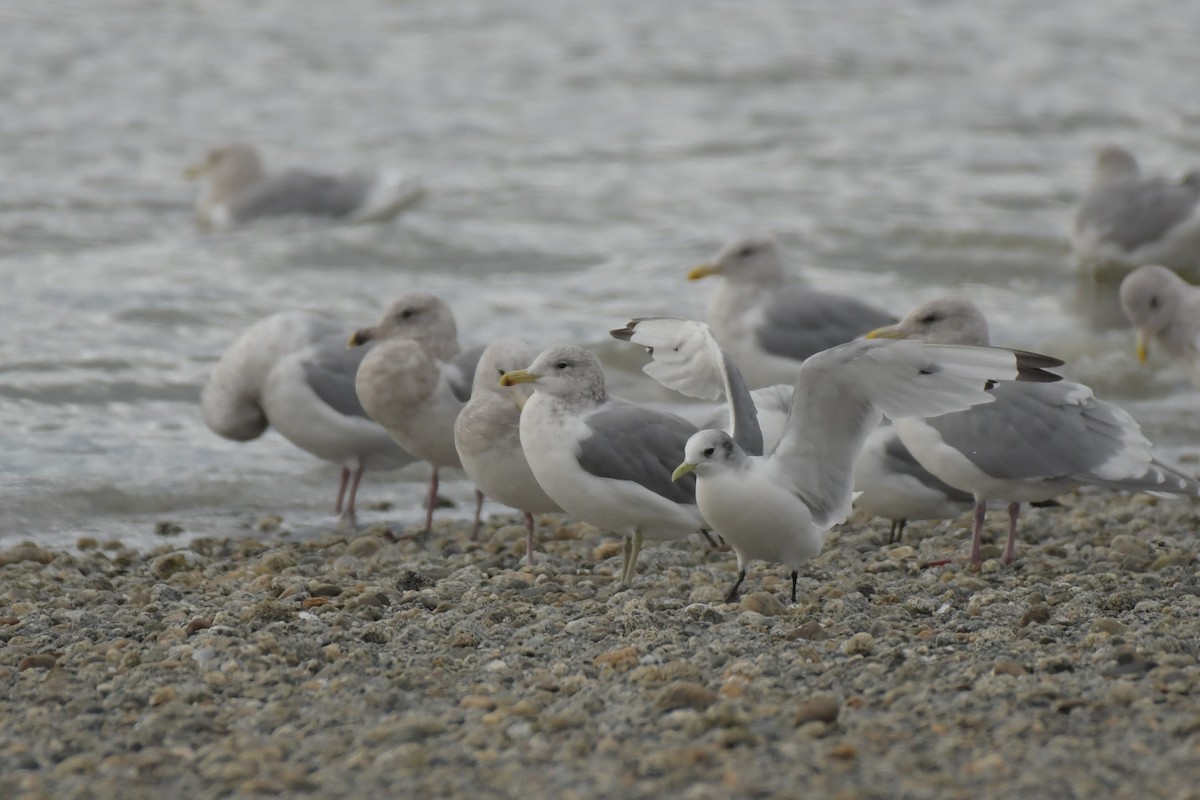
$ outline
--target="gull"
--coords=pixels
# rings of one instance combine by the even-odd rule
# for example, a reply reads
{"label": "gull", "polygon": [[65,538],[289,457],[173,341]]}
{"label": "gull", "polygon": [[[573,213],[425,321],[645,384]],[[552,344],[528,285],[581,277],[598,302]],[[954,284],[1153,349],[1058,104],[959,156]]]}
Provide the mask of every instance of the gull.
{"label": "gull", "polygon": [[896,321],[894,317],[849,296],[816,291],[799,276],[788,273],[779,244],[771,237],[754,236],[737,239],[724,247],[712,262],[695,267],[687,277],[692,281],[715,275],[724,279],[711,298],[707,318],[718,343],[728,352],[752,388],[793,382],[804,359],[822,350],[860,337],[864,331]]}
{"label": "gull", "polygon": [[1127,268],[1147,264],[1159,264],[1192,276],[1200,276],[1200,171],[1192,171],[1176,182],[1159,177],[1143,177],[1135,157],[1123,147],[1111,143],[1098,150],[1093,179],[1076,211],[1071,239],[1076,260],[1080,266],[1094,272],[1111,264]]}
{"label": "gull", "polygon": [[[691,397],[713,400],[724,394],[728,407],[713,412],[701,427],[725,429],[749,456],[772,451],[783,433],[793,400],[792,385],[765,387],[746,393],[745,384],[730,357],[717,344],[707,324],[675,318],[660,317],[632,319],[624,328],[610,332],[616,338],[645,346],[652,359],[642,369],[665,386]],[[855,467],[855,505],[870,513],[892,520],[889,543],[902,533],[908,520],[956,517],[971,507],[971,496],[940,481],[919,465],[888,425],[870,434]],[[755,441],[755,430],[761,432],[761,441]]]}
{"label": "gull", "polygon": [[[975,502],[971,562],[982,562],[981,539],[988,499],[1008,502],[1009,530],[1003,557],[1005,564],[1014,560],[1020,502],[1044,501],[1085,484],[1124,490],[1200,496],[1197,482],[1159,461],[1137,423],[1121,408],[1096,398],[1088,386],[1068,381],[1051,384],[1018,383],[997,385],[992,391],[997,402],[933,419],[906,418],[893,423],[902,441],[924,468],[950,485],[971,493]],[[869,332],[868,338],[916,339],[927,342],[985,345],[990,341],[986,320],[975,305],[964,298],[948,297],[934,300],[913,311],[898,324]]]}
{"label": "gull", "polygon": [[[352,348],[374,341],[378,344],[363,358],[354,383],[357,395],[368,415],[385,429],[403,448],[431,466],[423,535],[431,530],[441,467],[462,467],[454,440],[454,422],[471,394],[471,382],[480,353],[479,347],[463,353],[458,343],[456,322],[450,308],[438,297],[421,291],[404,295],[392,303],[376,325],[358,330],[348,340]],[[476,489],[476,505],[472,539],[478,535],[483,495]]]}
{"label": "gull", "polygon": [[363,173],[335,176],[300,170],[289,170],[277,175],[266,175],[256,148],[244,143],[231,143],[211,151],[205,161],[186,170],[186,177],[202,179],[202,184],[196,202],[197,219],[201,227],[207,229],[224,229],[259,218],[294,214],[347,219],[352,222],[379,222],[391,219],[420,198],[424,191],[419,182],[390,170],[371,175]]}
{"label": "gull", "polygon": [[867,437],[854,469],[855,506],[868,514],[890,520],[888,545],[901,540],[908,521],[913,520],[957,518],[971,509],[974,503],[973,496],[969,493],[951,486],[933,475],[920,464],[907,449],[893,426],[881,425]]}
{"label": "gull", "polygon": [[1137,333],[1137,357],[1142,363],[1147,360],[1151,341],[1158,341],[1168,354],[1186,365],[1194,384],[1200,387],[1200,289],[1188,283],[1172,271],[1157,265],[1145,265],[1131,272],[1123,281],[1120,288],[1120,301],[1124,312]]}
{"label": "gull", "polygon": [[521,445],[519,429],[521,411],[529,395],[528,385],[501,386],[499,380],[504,374],[530,364],[534,355],[526,343],[518,339],[501,338],[488,345],[480,357],[475,371],[470,398],[458,415],[454,427],[454,441],[463,468],[475,484],[486,496],[522,512],[526,530],[526,560],[529,565],[535,564],[535,541],[536,527],[533,514],[560,511],[558,506],[546,493],[533,475]]}
{"label": "gull", "polygon": [[695,472],[697,502],[704,518],[736,551],[738,576],[725,598],[732,603],[744,579],[747,561],[758,559],[781,563],[789,570],[792,582],[791,599],[795,602],[799,565],[820,553],[827,530],[846,519],[851,510],[854,463],[867,437],[885,415],[892,418],[943,414],[990,402],[994,396],[984,388],[994,381],[1023,379],[1057,379],[1042,368],[1062,363],[1056,359],[998,349],[933,345],[916,342],[857,341],[834,347],[806,359],[793,388],[794,398],[783,436],[770,455],[750,456],[724,430],[699,431],[686,442],[683,460],[671,476],[676,479]]}
{"label": "gull", "polygon": [[612,398],[607,394],[604,372],[596,355],[578,346],[558,346],[542,351],[527,368],[508,372],[500,379],[503,386],[531,383],[534,389],[520,416],[520,441],[532,472],[548,496],[572,517],[626,536],[620,586],[628,585],[635,575],[637,558],[644,539],[663,541],[678,539],[706,527],[696,506],[693,481],[672,482],[670,471],[696,427],[678,416]]}
{"label": "gull", "polygon": [[344,325],[308,312],[285,312],[263,319],[246,330],[220,357],[201,393],[201,412],[206,425],[219,435],[237,441],[252,441],[272,426],[289,441],[313,455],[343,466],[336,504],[339,530],[356,526],[355,500],[362,476],[367,469],[389,470],[401,467],[415,460],[396,443],[381,426],[369,418],[355,395],[355,374],[366,351],[346,351]]}

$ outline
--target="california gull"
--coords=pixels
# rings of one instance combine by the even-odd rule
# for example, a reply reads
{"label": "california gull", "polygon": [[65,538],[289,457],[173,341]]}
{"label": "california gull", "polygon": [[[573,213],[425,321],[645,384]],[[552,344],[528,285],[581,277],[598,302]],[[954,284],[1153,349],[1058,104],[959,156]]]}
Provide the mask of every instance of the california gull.
{"label": "california gull", "polygon": [[970,348],[909,342],[888,343],[859,341],[834,347],[806,359],[794,386],[794,399],[782,440],[768,456],[748,456],[724,430],[700,431],[687,441],[683,461],[672,474],[675,479],[695,471],[697,503],[706,522],[736,550],[739,573],[726,598],[732,601],[745,577],[746,563],[754,558],[783,564],[790,570],[794,603],[799,564],[819,554],[827,531],[850,515],[854,464],[865,440],[885,415],[893,418],[939,415],[993,400],[986,387],[996,381],[1051,378],[1042,368],[1060,363],[1055,359],[991,348]]}
{"label": "california gull", "polygon": [[295,169],[271,176],[266,173],[256,149],[248,144],[232,143],[212,150],[204,162],[189,168],[185,175],[203,180],[196,201],[197,219],[202,228],[224,229],[259,218],[287,215],[303,215],[346,219],[352,222],[379,222],[391,219],[420,198],[424,190],[419,182],[394,171],[386,170],[374,174],[358,173],[336,176]]}
{"label": "california gull", "polygon": [[1145,265],[1130,273],[1123,281],[1120,288],[1121,305],[1137,334],[1137,354],[1140,361],[1146,362],[1152,340],[1158,342],[1168,354],[1185,365],[1194,383],[1200,387],[1200,289],[1188,283],[1172,271],[1157,265]]}
{"label": "california gull", "polygon": [[454,440],[463,468],[479,490],[492,499],[522,512],[527,533],[526,546],[527,564],[534,565],[536,527],[533,514],[560,511],[559,507],[546,493],[533,475],[521,445],[519,428],[521,411],[531,391],[526,383],[502,387],[499,381],[503,375],[529,365],[535,356],[526,343],[518,339],[502,338],[491,342],[480,356],[475,372],[470,399],[461,410],[454,425]]}
{"label": "california gull", "polygon": [[531,383],[535,391],[525,404],[520,421],[520,439],[530,468],[543,489],[567,514],[601,528],[627,536],[620,585],[628,585],[635,575],[637,558],[644,539],[662,541],[679,539],[706,527],[695,504],[694,481],[672,482],[670,471],[696,427],[678,416],[612,398],[607,393],[604,373],[597,356],[578,346],[558,346],[541,352],[526,369],[509,372],[500,380],[504,386]]}
{"label": "california gull", "polygon": [[772,237],[752,236],[733,241],[720,250],[714,261],[692,269],[688,276],[691,281],[714,275],[724,278],[710,300],[707,319],[716,338],[738,366],[750,386],[755,388],[782,383],[792,384],[802,361],[817,352],[859,337],[867,330],[896,321],[894,317],[850,296],[818,291],[786,269],[780,247]]}
{"label": "california gull", "polygon": [[246,441],[257,438],[270,426],[295,445],[316,456],[343,466],[335,511],[340,512],[339,527],[353,528],[356,522],[355,501],[361,478],[367,469],[388,470],[403,466],[414,461],[380,425],[368,418],[354,391],[355,377],[359,364],[368,351],[347,351],[344,345],[346,326],[309,312],[285,312],[268,317],[251,326],[228,348],[215,365],[201,395],[202,416],[210,429],[231,440]]}
{"label": "california gull", "polygon": [[[374,341],[379,343],[363,359],[356,378],[356,394],[370,417],[384,427],[403,448],[432,466],[423,533],[431,531],[433,512],[437,504],[440,468],[462,466],[454,441],[454,422],[471,394],[471,384],[481,348],[462,352],[457,337],[457,327],[451,309],[439,298],[423,291],[404,295],[392,303],[376,325],[356,331],[350,339],[352,348]],[[472,537],[478,534],[482,496],[476,489],[476,509]]]}
{"label": "california gull", "polygon": [[1111,143],[1098,151],[1093,179],[1076,211],[1071,239],[1076,261],[1083,268],[1096,273],[1114,265],[1124,270],[1144,264],[1159,264],[1200,279],[1200,171],[1191,171],[1179,180],[1143,176],[1132,152]]}
{"label": "california gull", "polygon": [[[1046,500],[1082,485],[1096,485],[1121,490],[1198,495],[1200,488],[1196,481],[1159,461],[1137,423],[1121,408],[1096,398],[1088,386],[1068,381],[1054,383],[1017,383],[996,385],[994,403],[933,419],[905,418],[893,423],[902,441],[919,463],[944,482],[973,494],[975,502],[971,562],[982,562],[981,542],[987,500],[994,499],[1008,502],[1009,530],[1003,561],[1013,561],[1020,503]],[[973,302],[949,296],[921,305],[896,325],[872,331],[867,338],[917,339],[928,342],[985,345],[990,341],[986,320]]]}

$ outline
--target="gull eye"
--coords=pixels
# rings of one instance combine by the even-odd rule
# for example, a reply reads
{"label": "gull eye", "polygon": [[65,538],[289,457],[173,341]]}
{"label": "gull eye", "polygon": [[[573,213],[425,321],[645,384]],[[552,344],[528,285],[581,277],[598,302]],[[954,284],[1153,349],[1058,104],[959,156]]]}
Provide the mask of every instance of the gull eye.
{"label": "gull eye", "polygon": [[568,368],[569,364],[566,360],[560,361],[555,364],[555,368],[559,370],[563,370]]}
{"label": "gull eye", "polygon": [[707,447],[703,452],[704,457],[711,457],[715,451],[715,447]]}
{"label": "gull eye", "polygon": [[1149,300],[1149,307],[1152,309],[1156,309],[1160,306],[1160,301],[1157,295],[1152,295]]}
{"label": "gull eye", "polygon": [[497,372],[502,376],[506,374],[506,370],[502,368],[498,368]]}
{"label": "gull eye", "polygon": [[404,320],[410,319],[416,313],[414,309],[410,308],[406,308],[399,313],[399,319]]}
{"label": "gull eye", "polygon": [[920,320],[921,324],[928,325],[937,322],[939,318],[937,314],[931,313],[925,316]]}
{"label": "gull eye", "polygon": [[756,247],[753,245],[747,244],[740,249],[737,254],[740,258],[746,258],[752,255],[756,252]]}

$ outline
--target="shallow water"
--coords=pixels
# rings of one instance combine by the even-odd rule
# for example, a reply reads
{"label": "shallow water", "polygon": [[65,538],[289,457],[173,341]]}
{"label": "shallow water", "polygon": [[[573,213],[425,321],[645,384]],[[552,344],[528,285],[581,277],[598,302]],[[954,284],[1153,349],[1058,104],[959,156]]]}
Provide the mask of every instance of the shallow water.
{"label": "shallow water", "polygon": [[[751,229],[774,232],[815,283],[903,309],[947,291],[969,292],[992,318],[994,341],[1067,357],[1072,375],[1128,407],[1169,455],[1192,458],[1200,448],[1194,391],[1183,373],[1162,361],[1141,369],[1109,287],[1081,283],[1065,268],[1069,208],[1089,175],[1094,146],[1113,140],[1131,147],[1149,169],[1175,173],[1200,162],[1200,98],[1194,90],[1200,5],[1119,1],[993,4],[788,2],[395,2],[364,0],[335,4],[70,0],[51,4],[18,1],[0,7],[0,303],[6,323],[0,358],[0,544],[27,537],[64,544],[84,535],[145,545],[159,520],[175,521],[189,536],[230,532],[277,512],[294,532],[329,527],[337,472],[271,434],[251,444],[227,443],[204,429],[195,404],[210,365],[241,329],[268,313],[294,308],[321,309],[359,325],[374,320],[388,298],[416,288],[440,293],[454,306],[466,343],[512,333],[542,344],[581,340],[601,345],[620,393],[671,403],[604,332],[639,314],[702,315],[710,285],[684,282],[686,270],[732,236]],[[257,142],[272,166],[309,164],[337,171],[386,163],[422,176],[430,191],[421,205],[392,224],[355,228],[288,219],[215,236],[196,231],[182,168],[232,138]],[[364,518],[402,523],[416,519],[424,470],[368,477],[360,498],[396,504]],[[459,516],[469,513],[469,487],[461,479],[442,483]]]}

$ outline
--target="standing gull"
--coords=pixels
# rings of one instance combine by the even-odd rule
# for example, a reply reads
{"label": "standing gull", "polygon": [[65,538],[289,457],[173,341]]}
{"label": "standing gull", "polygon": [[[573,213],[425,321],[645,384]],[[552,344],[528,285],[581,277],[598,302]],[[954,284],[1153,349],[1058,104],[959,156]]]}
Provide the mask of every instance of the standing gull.
{"label": "standing gull", "polygon": [[538,483],[531,470],[520,442],[519,423],[522,409],[530,393],[526,385],[501,386],[499,380],[504,374],[530,364],[534,355],[526,344],[519,339],[504,338],[491,342],[483,352],[476,367],[470,398],[457,417],[454,427],[454,441],[463,468],[479,490],[492,499],[522,511],[527,533],[526,562],[532,566],[535,561],[535,525],[533,514],[560,510]]}
{"label": "standing gull", "polygon": [[604,371],[595,355],[581,347],[564,346],[544,350],[527,368],[506,373],[500,381],[505,387],[531,382],[534,390],[521,413],[520,440],[532,472],[545,491],[568,515],[626,536],[620,585],[628,585],[633,579],[643,539],[663,541],[678,539],[706,527],[695,504],[694,481],[674,483],[670,471],[696,427],[679,417],[612,398],[606,392]]}
{"label": "standing gull", "polygon": [[1137,333],[1137,353],[1139,361],[1145,362],[1148,358],[1150,343],[1156,341],[1174,358],[1186,365],[1193,382],[1200,387],[1200,289],[1186,282],[1172,271],[1158,265],[1148,265],[1139,268],[1128,275],[1120,286],[1120,304]]}
{"label": "standing gull", "polygon": [[[1006,564],[1014,559],[1020,502],[1043,501],[1082,485],[1097,485],[1122,490],[1200,495],[1200,484],[1159,461],[1137,423],[1123,409],[1094,397],[1090,387],[1064,380],[1053,384],[1000,384],[992,390],[997,402],[933,419],[906,418],[893,423],[903,442],[920,464],[946,483],[973,494],[975,502],[971,561],[977,565],[982,561],[981,542],[987,500],[994,499],[1008,502],[1009,532],[1003,558]],[[979,309],[968,300],[951,297],[934,300],[916,309],[896,325],[871,331],[867,338],[917,339],[928,342],[985,345],[989,339],[987,323]]]}
{"label": "standing gull", "polygon": [[232,143],[211,151],[205,161],[186,170],[186,176],[203,180],[196,201],[197,220],[202,228],[221,230],[259,218],[287,215],[304,215],[346,219],[352,222],[378,222],[392,219],[424,194],[420,182],[389,170],[372,175],[363,173],[335,176],[300,170],[290,170],[274,176],[266,174],[256,149],[248,144]]}
{"label": "standing gull", "polygon": [[1098,153],[1092,182],[1077,208],[1071,237],[1075,258],[1080,267],[1095,273],[1112,264],[1124,269],[1146,264],[1159,264],[1200,279],[1200,172],[1191,171],[1177,182],[1158,177],[1143,177],[1135,157],[1125,148],[1111,144],[1101,148]]}
{"label": "standing gull", "polygon": [[896,321],[894,317],[849,296],[816,291],[797,275],[788,274],[778,242],[769,237],[746,237],[731,242],[719,252],[713,262],[695,267],[688,275],[689,281],[715,275],[724,278],[709,302],[708,322],[716,339],[738,366],[751,388],[793,382],[804,359],[822,350],[860,337],[864,331]]}
{"label": "standing gull", "polygon": [[[665,386],[692,397],[712,399],[725,394],[728,408],[715,411],[701,427],[726,430],[747,455],[758,455],[772,451],[783,434],[794,396],[792,385],[779,385],[757,389],[747,394],[741,376],[730,358],[720,348],[706,325],[694,321],[663,317],[634,319],[623,328],[611,332],[614,337],[646,347],[652,359],[642,369]],[[855,503],[860,509],[893,521],[889,541],[894,541],[909,519],[949,518],[963,513],[972,506],[972,496],[940,481],[917,463],[890,426],[882,426],[868,437],[855,467]]]}
{"label": "standing gull", "polygon": [[[368,415],[385,428],[403,448],[432,466],[426,506],[427,510],[423,533],[430,532],[439,483],[439,468],[462,466],[454,441],[454,421],[470,396],[472,379],[480,353],[478,348],[462,353],[457,338],[457,328],[451,309],[440,299],[423,291],[403,295],[389,307],[377,325],[356,331],[350,339],[352,348],[374,341],[379,343],[362,360],[355,382],[357,395]],[[477,489],[473,538],[478,534],[482,494]]]}
{"label": "standing gull", "polygon": [[826,532],[850,514],[853,489],[853,465],[866,438],[886,414],[892,418],[943,414],[993,400],[985,386],[995,380],[1056,379],[1040,368],[1062,363],[1042,356],[989,348],[969,348],[916,343],[854,342],[832,348],[806,360],[794,385],[794,399],[782,440],[768,456],[748,456],[725,431],[709,430],[696,433],[686,444],[684,459],[672,475],[677,479],[695,471],[697,502],[706,521],[736,550],[739,573],[726,598],[732,601],[745,577],[746,562],[755,558],[783,564],[789,569],[792,582],[791,599],[795,602],[799,564],[819,554]]}
{"label": "standing gull", "polygon": [[396,469],[415,460],[396,444],[382,427],[367,417],[354,392],[355,374],[366,351],[346,351],[344,326],[331,320],[305,312],[288,312],[270,316],[247,329],[224,353],[215,366],[201,394],[202,415],[210,430],[235,441],[253,440],[271,426],[292,443],[314,455],[342,466],[336,509],[340,515],[339,528],[353,528],[356,523],[355,500],[361,479],[366,469]]}

